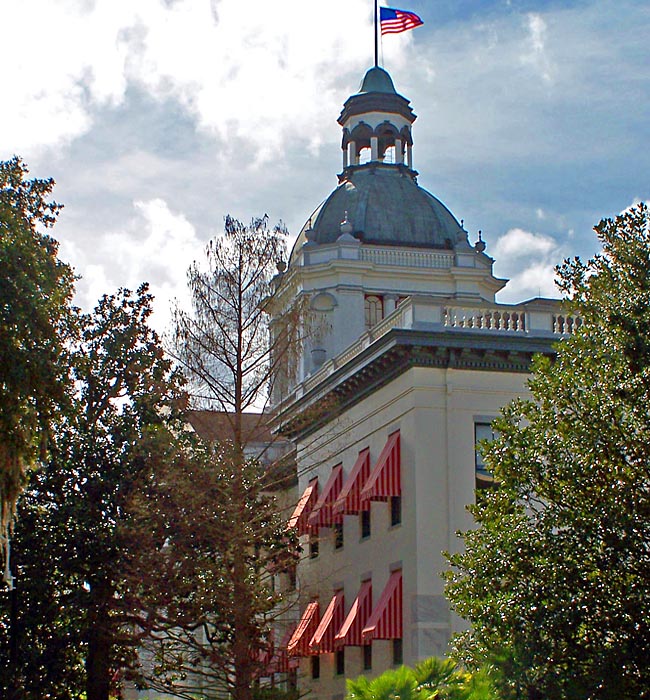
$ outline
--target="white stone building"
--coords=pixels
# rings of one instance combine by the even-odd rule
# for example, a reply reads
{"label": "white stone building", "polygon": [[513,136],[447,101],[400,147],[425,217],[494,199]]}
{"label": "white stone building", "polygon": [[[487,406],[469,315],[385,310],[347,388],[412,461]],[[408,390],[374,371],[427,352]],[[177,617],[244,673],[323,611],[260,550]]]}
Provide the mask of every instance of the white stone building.
{"label": "white stone building", "polygon": [[550,353],[558,334],[571,331],[573,319],[562,316],[557,302],[538,298],[515,306],[495,303],[495,294],[506,282],[495,277],[482,240],[470,246],[466,231],[440,201],[418,186],[414,168],[412,127],[415,117],[407,100],[396,92],[389,74],[377,67],[368,70],[358,93],[347,99],[341,114],[343,165],[338,187],[310,217],[294,247],[288,266],[278,276],[275,303],[277,318],[299,298],[309,300],[311,337],[296,366],[286,367],[287,379],[275,388],[277,429],[296,444],[300,501],[290,522],[300,533],[305,555],[297,574],[301,605],[286,654],[299,664],[298,684],[315,698],[340,699],[345,691],[345,678],[368,672],[375,676],[391,666],[445,653],[450,636],[463,625],[450,614],[439,573],[446,567],[442,551],[457,549],[456,531],[472,525],[466,506],[489,480],[475,451],[476,439],[491,435],[489,424],[505,403],[523,394],[533,353]]}

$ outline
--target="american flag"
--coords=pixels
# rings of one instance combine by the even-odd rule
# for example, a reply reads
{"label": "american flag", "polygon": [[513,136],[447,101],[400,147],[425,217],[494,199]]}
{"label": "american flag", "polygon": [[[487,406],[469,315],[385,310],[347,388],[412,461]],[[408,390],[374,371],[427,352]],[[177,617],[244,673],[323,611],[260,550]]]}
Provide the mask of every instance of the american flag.
{"label": "american flag", "polygon": [[400,33],[414,28],[423,24],[423,21],[415,13],[392,8],[380,7],[380,16],[381,34]]}

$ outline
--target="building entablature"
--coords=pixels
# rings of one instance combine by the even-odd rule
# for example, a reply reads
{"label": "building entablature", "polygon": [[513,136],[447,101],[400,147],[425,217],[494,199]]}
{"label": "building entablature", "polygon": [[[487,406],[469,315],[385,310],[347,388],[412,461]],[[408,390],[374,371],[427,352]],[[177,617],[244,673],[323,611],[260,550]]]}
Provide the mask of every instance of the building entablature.
{"label": "building entablature", "polygon": [[506,280],[495,278],[492,274],[493,259],[483,253],[469,247],[465,250],[449,251],[385,246],[363,245],[356,241],[351,247],[348,240],[340,240],[334,243],[319,245],[306,244],[298,254],[294,263],[284,275],[278,289],[275,306],[282,308],[284,299],[288,304],[301,293],[308,293],[325,287],[356,286],[363,289],[393,291],[404,297],[413,292],[437,295],[471,295],[493,300],[495,293],[504,287]]}
{"label": "building entablature", "polygon": [[493,260],[484,253],[477,251],[469,246],[456,250],[438,250],[426,248],[365,245],[351,236],[341,235],[337,241],[319,245],[307,243],[295,254],[295,266],[308,267],[328,262],[332,260],[359,260],[380,265],[402,267],[416,267],[446,269],[455,266],[491,269]]}
{"label": "building entablature", "polygon": [[[581,326],[581,319],[564,312],[560,301],[545,299],[534,299],[517,305],[491,304],[478,300],[463,302],[452,299],[434,299],[430,297],[409,297],[391,314],[337,356],[324,362],[319,370],[298,383],[280,405],[276,406],[276,430],[294,440],[320,428],[320,420],[301,421],[302,414],[318,403],[325,406],[331,402],[336,413],[357,402],[411,367],[418,366],[442,368],[527,373],[534,354],[555,355],[554,344]],[[330,418],[325,411],[322,420]]]}

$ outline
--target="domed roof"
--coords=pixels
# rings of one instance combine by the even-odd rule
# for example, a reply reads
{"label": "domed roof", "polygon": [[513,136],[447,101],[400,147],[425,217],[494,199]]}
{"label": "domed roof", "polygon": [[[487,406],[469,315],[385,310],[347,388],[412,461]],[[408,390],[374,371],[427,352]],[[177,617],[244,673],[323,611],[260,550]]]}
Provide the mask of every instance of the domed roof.
{"label": "domed roof", "polygon": [[295,252],[306,242],[324,244],[335,242],[342,233],[340,224],[346,217],[352,228],[352,235],[363,243],[376,245],[452,249],[460,242],[467,242],[467,234],[444,204],[416,183],[412,173],[407,168],[394,165],[370,164],[347,169],[340,184],[312,215],[301,231],[294,247]]}
{"label": "domed roof", "polygon": [[359,93],[379,92],[384,93],[396,93],[392,79],[386,70],[376,66],[367,71],[364,77],[360,88]]}

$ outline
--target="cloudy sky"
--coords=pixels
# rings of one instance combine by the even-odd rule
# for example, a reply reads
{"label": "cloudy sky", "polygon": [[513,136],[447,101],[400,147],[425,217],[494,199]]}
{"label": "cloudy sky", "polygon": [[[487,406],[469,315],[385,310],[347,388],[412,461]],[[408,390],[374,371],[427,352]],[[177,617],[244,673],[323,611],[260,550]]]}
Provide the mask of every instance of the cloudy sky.
{"label": "cloudy sky", "polygon": [[[88,309],[102,293],[148,280],[157,297],[156,324],[163,330],[172,298],[183,298],[186,267],[200,255],[206,241],[221,230],[226,212],[243,219],[267,213],[272,221],[283,220],[293,235],[334,187],[341,166],[339,110],[372,63],[372,0],[273,0],[10,0],[0,3],[3,55],[0,77],[0,160],[19,153],[35,176],[56,179],[55,197],[66,206],[53,232],[61,243],[60,255],[79,273],[78,302]],[[569,255],[591,256],[598,248],[591,226],[638,201],[650,199],[650,4],[645,0],[400,0],[391,5],[417,12],[426,24],[412,32],[383,38],[383,64],[419,116],[414,128],[414,157],[420,184],[440,198],[465,225],[473,242],[481,228],[497,274],[511,279],[500,300],[515,301],[538,295],[554,295],[553,266]]]}

